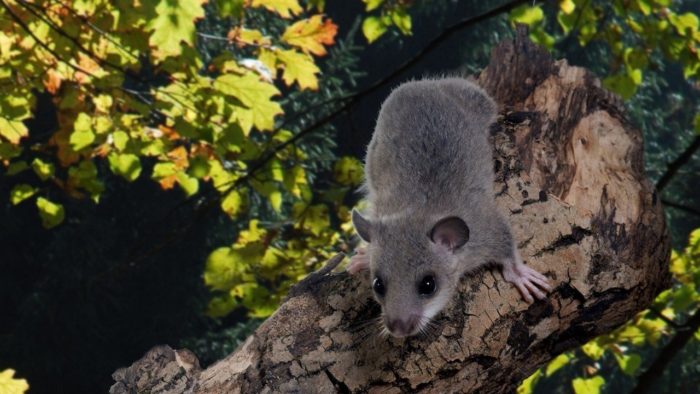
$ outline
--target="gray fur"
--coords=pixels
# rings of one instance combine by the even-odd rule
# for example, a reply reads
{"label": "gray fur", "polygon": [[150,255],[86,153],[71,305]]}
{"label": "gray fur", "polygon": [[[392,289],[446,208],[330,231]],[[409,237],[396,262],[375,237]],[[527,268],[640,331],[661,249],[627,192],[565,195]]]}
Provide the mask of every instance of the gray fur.
{"label": "gray fur", "polygon": [[[395,89],[382,105],[374,134],[368,148],[366,160],[366,182],[364,189],[369,206],[366,212],[366,219],[354,218],[355,223],[362,222],[359,232],[371,240],[368,251],[371,278],[381,277],[386,289],[386,296],[377,298],[383,308],[385,323],[400,318],[432,318],[452,299],[460,277],[490,262],[502,264],[517,263],[519,259],[508,222],[497,209],[494,200],[492,147],[488,140],[489,125],[495,121],[497,105],[481,88],[461,78],[408,81]],[[454,251],[430,239],[434,227],[440,220],[452,216],[461,218],[469,228],[469,240]],[[436,293],[430,297],[419,296],[416,285],[427,274],[435,275],[438,285]]]}

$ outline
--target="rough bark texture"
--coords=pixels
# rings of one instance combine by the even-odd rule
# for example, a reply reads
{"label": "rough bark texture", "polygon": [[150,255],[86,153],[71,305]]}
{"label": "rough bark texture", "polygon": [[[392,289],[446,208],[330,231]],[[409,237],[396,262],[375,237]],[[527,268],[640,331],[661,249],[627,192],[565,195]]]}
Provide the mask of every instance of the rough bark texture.
{"label": "rough bark texture", "polygon": [[341,273],[320,273],[296,288],[279,309],[233,354],[202,371],[191,353],[158,346],[130,367],[115,372],[112,393],[141,392],[261,393],[274,392],[511,392],[521,380],[559,353],[615,328],[646,307],[659,291],[669,285],[668,262],[670,244],[660,203],[643,170],[642,136],[626,119],[621,101],[600,87],[600,82],[584,69],[570,66],[564,61],[555,61],[528,41],[522,30],[515,40],[502,43],[492,54],[492,61],[477,80],[501,105],[502,116],[492,130],[497,178],[494,191],[499,205],[509,215],[524,261],[549,276],[556,287],[547,300],[525,304],[514,287],[504,281],[498,272],[486,271],[464,278],[460,294],[438,318],[430,335],[402,340],[380,337],[375,319],[381,311],[372,298],[368,281]]}

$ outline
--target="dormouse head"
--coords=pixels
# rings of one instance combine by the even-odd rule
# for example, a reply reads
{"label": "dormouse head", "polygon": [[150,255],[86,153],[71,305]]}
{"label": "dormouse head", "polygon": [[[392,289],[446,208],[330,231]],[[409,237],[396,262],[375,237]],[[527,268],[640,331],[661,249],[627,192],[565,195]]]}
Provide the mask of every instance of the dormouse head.
{"label": "dormouse head", "polygon": [[399,216],[371,221],[365,218],[356,211],[353,211],[352,219],[357,232],[363,240],[369,243],[368,250],[371,286],[376,299],[382,307],[384,324],[387,331],[395,337],[405,337],[414,335],[425,330],[434,316],[452,299],[460,278],[459,256],[469,239],[469,229],[464,220],[455,216],[449,216],[433,220],[428,220],[405,216]]}

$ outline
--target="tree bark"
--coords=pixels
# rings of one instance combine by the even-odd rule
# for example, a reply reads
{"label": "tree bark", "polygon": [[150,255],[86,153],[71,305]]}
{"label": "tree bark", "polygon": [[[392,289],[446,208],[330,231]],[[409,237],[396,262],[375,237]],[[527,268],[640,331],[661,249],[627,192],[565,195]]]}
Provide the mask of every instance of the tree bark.
{"label": "tree bark", "polygon": [[492,53],[491,62],[476,80],[501,104],[501,116],[492,129],[496,175],[494,190],[497,202],[508,215],[523,258],[530,265],[549,276],[555,287],[547,299],[527,305],[513,286],[505,282],[497,271],[485,271],[463,278],[459,295],[437,318],[429,335],[405,339],[381,338],[376,320],[381,308],[373,301],[368,280],[328,270],[311,276],[295,288],[276,313],[264,322],[235,353],[203,370],[192,353],[160,345],[129,367],[115,371],[112,393],[142,392],[253,393],[284,392],[512,392],[519,382],[556,355],[620,325],[649,305],[657,293],[671,284],[668,268],[670,244],[660,200],[644,173],[642,136],[627,120],[620,99],[601,88],[599,80],[583,68],[569,66],[565,60],[555,61],[528,40],[526,31],[520,28],[515,39],[501,43]]}

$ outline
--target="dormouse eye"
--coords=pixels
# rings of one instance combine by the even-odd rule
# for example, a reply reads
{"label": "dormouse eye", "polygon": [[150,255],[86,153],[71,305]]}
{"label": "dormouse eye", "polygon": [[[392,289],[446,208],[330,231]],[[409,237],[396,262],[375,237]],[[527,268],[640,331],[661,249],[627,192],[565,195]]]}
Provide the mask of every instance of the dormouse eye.
{"label": "dormouse eye", "polygon": [[427,296],[431,295],[435,292],[436,288],[436,282],[435,278],[431,275],[427,275],[422,278],[418,285],[418,291],[420,295]]}
{"label": "dormouse eye", "polygon": [[384,296],[386,290],[383,282],[379,277],[375,277],[375,278],[372,285],[373,289],[378,296]]}

